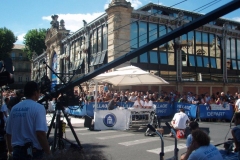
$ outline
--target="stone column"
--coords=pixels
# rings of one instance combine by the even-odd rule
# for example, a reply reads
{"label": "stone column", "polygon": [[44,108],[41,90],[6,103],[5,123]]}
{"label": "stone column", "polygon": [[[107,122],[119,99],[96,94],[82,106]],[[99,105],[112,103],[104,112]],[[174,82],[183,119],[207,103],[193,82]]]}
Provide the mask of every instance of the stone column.
{"label": "stone column", "polygon": [[222,61],[223,66],[222,64],[223,74],[223,80],[224,84],[228,83],[227,72],[227,55],[226,57],[227,53],[227,41],[229,37],[227,36],[228,30],[228,23],[225,23],[223,26],[222,41],[222,51],[223,49],[222,59],[223,63]]}
{"label": "stone column", "polygon": [[[110,62],[119,57],[129,52],[130,50],[130,37],[131,20],[131,16],[133,8],[132,9],[131,4],[130,2],[126,2],[126,0],[114,0],[109,4],[109,8],[105,10],[108,16],[108,62]],[[127,62],[125,62],[129,65],[131,63]],[[125,43],[128,42],[129,42],[129,43]]]}

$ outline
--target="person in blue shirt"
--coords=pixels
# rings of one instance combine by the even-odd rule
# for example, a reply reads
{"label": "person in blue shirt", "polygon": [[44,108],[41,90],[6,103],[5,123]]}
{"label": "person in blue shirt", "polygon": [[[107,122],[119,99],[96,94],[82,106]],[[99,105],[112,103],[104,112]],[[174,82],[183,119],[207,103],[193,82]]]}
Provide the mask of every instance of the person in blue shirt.
{"label": "person in blue shirt", "polygon": [[223,158],[221,154],[217,148],[214,145],[210,144],[210,137],[203,131],[199,129],[195,129],[197,130],[192,131],[192,142],[188,149],[186,154],[184,158],[184,160],[223,160]]}
{"label": "person in blue shirt", "polygon": [[236,127],[233,128],[231,132],[232,134],[235,146],[235,147],[234,151],[237,152],[238,152],[238,159],[240,160],[240,112],[236,112],[234,115],[234,122],[236,126]]}
{"label": "person in blue shirt", "polygon": [[[199,125],[198,122],[194,121],[192,122],[190,122],[189,125],[189,129],[191,132],[197,129],[199,129]],[[192,142],[192,134],[189,134],[187,137],[186,141],[186,145],[187,149],[189,148]],[[186,153],[185,153],[181,155],[181,160],[184,159]]]}

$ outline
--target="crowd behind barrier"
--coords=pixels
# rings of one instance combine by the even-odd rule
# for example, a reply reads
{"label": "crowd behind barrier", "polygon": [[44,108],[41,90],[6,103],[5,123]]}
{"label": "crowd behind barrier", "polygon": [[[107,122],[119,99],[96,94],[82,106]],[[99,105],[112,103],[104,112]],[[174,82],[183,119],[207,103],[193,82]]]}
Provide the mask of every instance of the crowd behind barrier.
{"label": "crowd behind barrier", "polygon": [[[221,105],[223,104],[216,105],[218,104],[204,105],[201,104],[199,105],[185,103],[173,102],[175,103],[159,102],[155,102],[153,103],[156,107],[155,113],[159,118],[163,117],[162,118],[169,116],[173,116],[176,112],[178,112],[180,108],[184,108],[186,113],[190,118],[195,119],[206,119],[211,118],[222,119],[231,120],[234,112],[233,109],[230,104],[225,103],[227,104]],[[87,115],[91,117],[95,116],[94,115],[94,109],[95,105],[94,101],[89,103],[85,104],[81,107],[77,106],[71,106],[65,111],[69,114],[75,116],[83,116]],[[107,108],[108,102],[99,102],[97,108],[99,110],[107,110]],[[128,102],[124,103],[118,102],[117,105],[118,106],[124,107],[126,109],[133,106],[133,102]]]}
{"label": "crowd behind barrier", "polygon": [[[99,91],[98,91],[96,97],[94,91],[87,90],[83,92],[74,91],[75,96],[84,104],[80,107],[76,106],[72,106],[67,109],[68,113],[75,116],[83,116],[88,115],[94,117],[93,113],[95,100],[95,96],[98,103],[98,109],[102,109],[106,110],[108,102],[114,97],[117,97],[118,105],[127,108],[132,107],[138,96],[144,101],[146,97],[156,106],[156,113],[158,117],[172,116],[181,108],[185,108],[186,113],[190,118],[209,119],[213,118],[220,119],[231,119],[235,108],[234,107],[236,102],[239,97],[237,91],[235,94],[220,92],[213,93],[211,96],[209,93],[199,94],[195,94],[191,92],[185,92],[181,93],[177,91],[167,92],[163,91],[158,92],[148,91],[133,91],[127,90],[123,91],[112,90],[108,84],[105,84],[103,88]],[[11,98],[16,96],[15,91],[13,90],[5,90],[3,93],[3,99],[6,97]],[[55,99],[49,101],[49,107],[48,109],[51,113],[54,109],[54,105]]]}

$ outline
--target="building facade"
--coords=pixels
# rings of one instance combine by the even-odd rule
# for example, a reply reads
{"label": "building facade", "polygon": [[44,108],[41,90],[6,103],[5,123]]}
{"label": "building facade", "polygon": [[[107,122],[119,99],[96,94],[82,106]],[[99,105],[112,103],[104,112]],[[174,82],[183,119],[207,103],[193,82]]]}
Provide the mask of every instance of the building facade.
{"label": "building facade", "polygon": [[12,89],[23,89],[26,82],[30,81],[31,77],[31,62],[28,58],[27,55],[23,50],[25,46],[23,45],[18,44],[14,44],[14,46],[11,52],[9,53],[13,63],[14,69],[14,82],[15,83],[7,85]]}
{"label": "building facade", "polygon": [[[52,16],[51,28],[48,31],[46,38],[47,49],[45,55],[46,62],[66,82],[77,78],[83,75],[93,71],[99,67],[137,48],[142,46],[163,35],[203,15],[200,14],[150,3],[136,10],[131,7],[131,3],[124,0],[112,0],[104,14],[93,21],[89,23],[83,22],[84,26],[74,33],[70,35],[68,30],[65,29],[65,25],[62,19],[59,24],[57,15]],[[129,90],[138,90],[145,91],[150,90],[158,92],[162,90],[168,92],[176,90],[180,92],[191,92],[200,94],[208,92],[210,94],[223,91],[229,91],[233,93],[240,90],[240,23],[238,22],[220,18],[185,34],[145,53],[144,53],[133,59],[127,61],[118,67],[129,65],[137,66],[153,74],[160,76],[171,84],[163,86],[130,86]],[[53,86],[62,82],[49,70],[47,74],[53,82]],[[33,72],[33,77],[36,76],[37,72]]]}

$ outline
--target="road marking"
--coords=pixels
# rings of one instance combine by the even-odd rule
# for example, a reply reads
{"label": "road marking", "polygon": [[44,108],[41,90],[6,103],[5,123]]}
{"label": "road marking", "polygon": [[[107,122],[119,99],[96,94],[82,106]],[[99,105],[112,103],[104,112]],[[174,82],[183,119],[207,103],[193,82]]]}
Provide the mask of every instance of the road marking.
{"label": "road marking", "polygon": [[[164,147],[164,153],[174,151],[174,149],[175,145],[172,145]],[[161,152],[161,148],[155,148],[157,149],[147,150],[147,152],[156,153],[154,154],[159,154]],[[178,149],[182,149],[186,148],[186,144],[182,143],[178,144],[177,147]]]}
{"label": "road marking", "polygon": [[108,136],[102,137],[95,137],[98,139],[105,140],[106,139],[110,139],[122,137],[132,136],[136,134],[121,134],[119,135]]}
{"label": "road marking", "polygon": [[131,141],[119,143],[118,144],[126,146],[130,146],[139,144],[146,143],[159,140],[159,138],[145,138],[147,139],[142,139]]}
{"label": "road marking", "polygon": [[[88,128],[78,128],[76,129],[73,130],[75,131],[88,130]],[[68,132],[72,130],[69,128],[65,130],[67,131],[65,132]]]}
{"label": "road marking", "polygon": [[79,135],[92,135],[105,133],[109,133],[118,132],[114,130],[110,130],[108,131],[94,131],[83,133],[76,133]]}

